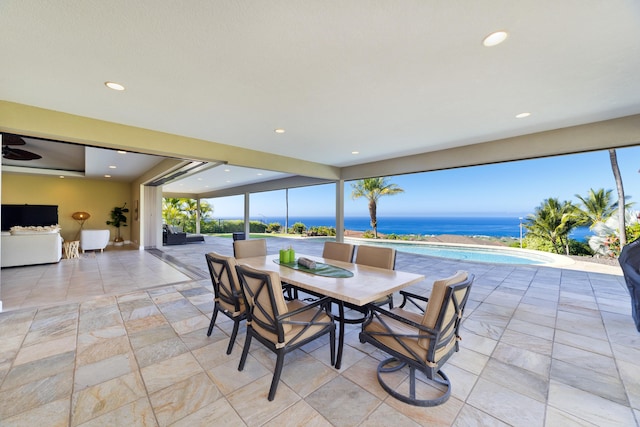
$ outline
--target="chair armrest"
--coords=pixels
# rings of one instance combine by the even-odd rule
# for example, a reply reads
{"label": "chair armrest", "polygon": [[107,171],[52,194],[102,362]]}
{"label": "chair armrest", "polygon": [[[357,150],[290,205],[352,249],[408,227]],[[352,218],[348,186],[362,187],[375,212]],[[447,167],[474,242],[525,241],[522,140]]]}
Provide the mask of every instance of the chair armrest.
{"label": "chair armrest", "polygon": [[379,319],[383,316],[388,317],[405,324],[409,326],[417,328],[421,332],[426,332],[429,336],[419,335],[421,336],[416,335],[415,337],[424,338],[432,338],[436,336],[438,332],[419,323],[413,321],[383,308],[375,306],[369,306],[370,310],[368,318],[363,324],[363,330],[366,325],[372,320],[374,316],[378,317]]}
{"label": "chair armrest", "polygon": [[[313,308],[321,305],[325,305],[325,310],[333,322],[333,316],[327,309],[328,304],[332,301],[330,297],[324,297],[311,303],[297,309],[278,316],[278,320],[284,320],[288,318],[304,312]],[[301,322],[296,322],[294,323],[298,324]],[[291,323],[290,321],[286,323]]]}
{"label": "chair armrest", "polygon": [[411,303],[423,313],[425,312],[425,308],[420,305],[414,300],[418,300],[423,302],[428,303],[429,298],[416,294],[405,291],[400,291],[401,296],[402,294],[403,300],[401,304],[400,303],[400,308],[404,308],[407,302]]}

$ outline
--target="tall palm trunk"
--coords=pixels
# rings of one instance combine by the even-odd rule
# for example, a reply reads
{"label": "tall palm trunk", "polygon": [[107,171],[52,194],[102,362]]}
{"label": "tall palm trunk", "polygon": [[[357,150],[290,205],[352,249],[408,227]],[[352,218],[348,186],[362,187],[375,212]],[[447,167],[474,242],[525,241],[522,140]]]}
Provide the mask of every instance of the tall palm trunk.
{"label": "tall palm trunk", "polygon": [[375,201],[370,199],[369,204],[369,212],[371,221],[371,225],[373,229],[374,233],[374,238],[376,239],[378,238],[377,231],[377,205]]}
{"label": "tall palm trunk", "polygon": [[623,184],[618,165],[616,150],[610,148],[609,152],[612,170],[614,175],[618,194],[618,207],[619,229],[619,233],[620,251],[626,244],[626,235],[625,212],[625,198]]}

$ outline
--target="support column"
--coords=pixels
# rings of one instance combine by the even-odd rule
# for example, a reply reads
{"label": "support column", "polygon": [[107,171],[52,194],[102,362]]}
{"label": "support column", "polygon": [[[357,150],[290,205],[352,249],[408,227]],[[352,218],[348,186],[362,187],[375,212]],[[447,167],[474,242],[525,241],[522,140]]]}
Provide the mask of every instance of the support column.
{"label": "support column", "polygon": [[200,203],[201,199],[199,198],[197,199],[196,200],[196,227],[195,232],[196,234],[200,234],[200,230],[201,212],[201,207]]}
{"label": "support column", "polygon": [[141,249],[162,248],[162,187],[158,187],[144,186],[141,191],[144,193],[141,196],[139,210],[141,242]]}
{"label": "support column", "polygon": [[344,180],[340,180],[336,182],[336,204],[335,202],[336,210],[336,242],[344,242]]}
{"label": "support column", "polygon": [[250,230],[250,193],[245,193],[244,196],[244,225],[245,239],[249,240]]}

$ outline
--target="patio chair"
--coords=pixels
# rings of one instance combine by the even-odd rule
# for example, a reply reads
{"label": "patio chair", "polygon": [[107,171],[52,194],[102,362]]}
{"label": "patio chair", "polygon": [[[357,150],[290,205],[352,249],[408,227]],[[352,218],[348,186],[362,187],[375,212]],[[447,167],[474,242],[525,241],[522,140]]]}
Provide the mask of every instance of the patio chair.
{"label": "patio chair", "polygon": [[233,245],[234,255],[236,259],[263,256],[267,255],[266,239],[250,239],[248,240],[237,240],[233,241]]}
{"label": "patio chair", "polygon": [[640,333],[640,249],[640,239],[639,239],[623,247],[618,260],[623,272],[623,275],[631,297],[632,315],[637,329]]}
{"label": "patio chair", "polygon": [[[409,404],[419,406],[435,406],[443,403],[449,398],[451,389],[450,381],[441,368],[454,352],[458,352],[459,327],[474,277],[466,272],[458,271],[454,276],[435,281],[429,298],[402,291],[403,301],[400,307],[389,311],[379,307],[372,307],[369,316],[363,325],[359,338],[362,343],[369,343],[393,356],[379,363],[377,370],[378,381],[385,391],[395,398]],[[382,375],[395,372],[409,365],[409,389],[407,394],[397,391],[386,383]],[[416,398],[416,370],[422,372],[435,386],[437,397],[426,396],[422,399]],[[420,313],[403,309],[407,302],[419,309]],[[426,302],[426,310],[416,300]],[[430,395],[435,392],[430,388]]]}
{"label": "patio chair", "polygon": [[212,252],[205,255],[214,290],[214,307],[209,327],[207,332],[207,336],[211,335],[219,311],[234,321],[234,324],[227,350],[227,354],[231,354],[238,331],[240,322],[246,319],[246,306],[244,298],[241,291],[236,271],[236,261],[233,257],[229,257]]}
{"label": "patio chair", "polygon": [[328,241],[324,243],[322,257],[328,259],[346,262],[350,263],[353,262],[353,257],[355,250],[355,245],[346,243],[334,242]]}
{"label": "patio chair", "polygon": [[236,267],[242,290],[248,305],[247,333],[238,370],[243,371],[253,337],[277,355],[273,378],[268,396],[269,401],[274,399],[284,363],[284,355],[326,334],[330,335],[330,346],[331,366],[335,364],[335,325],[332,317],[328,310],[329,298],[324,298],[310,304],[306,304],[298,300],[286,302],[282,293],[280,279],[278,273],[257,270],[247,266],[240,265]]}
{"label": "patio chair", "polygon": [[[355,264],[364,265],[391,270],[395,269],[396,249],[386,247],[365,245],[359,245],[356,254]],[[338,315],[337,319],[342,320],[346,323],[355,324],[361,323],[365,321],[369,312],[369,305],[380,306],[388,304],[391,310],[393,307],[393,295],[389,294],[365,306],[359,306],[344,302],[344,306],[354,311],[361,313],[361,316],[356,317],[352,317],[341,319]]]}

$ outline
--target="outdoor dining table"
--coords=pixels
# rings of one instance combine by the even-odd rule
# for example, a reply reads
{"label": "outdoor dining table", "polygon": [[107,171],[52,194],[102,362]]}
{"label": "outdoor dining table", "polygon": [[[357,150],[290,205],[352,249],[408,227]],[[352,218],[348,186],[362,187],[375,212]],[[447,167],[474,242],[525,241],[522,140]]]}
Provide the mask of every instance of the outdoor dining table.
{"label": "outdoor dining table", "polygon": [[[312,293],[330,297],[337,303],[339,311],[339,331],[338,348],[335,367],[340,370],[344,343],[344,302],[350,303],[358,306],[363,306],[392,293],[424,280],[424,275],[379,268],[327,259],[301,254],[296,255],[316,261],[319,267],[333,267],[338,273],[331,276],[316,274],[314,269],[309,269],[297,266],[297,262],[280,264],[278,255],[271,255],[238,259],[238,263],[257,269],[276,272],[280,275],[281,281]],[[327,268],[318,268],[318,272],[322,273]],[[346,274],[338,274],[341,269]],[[334,277],[336,276],[350,276],[348,277]]]}

